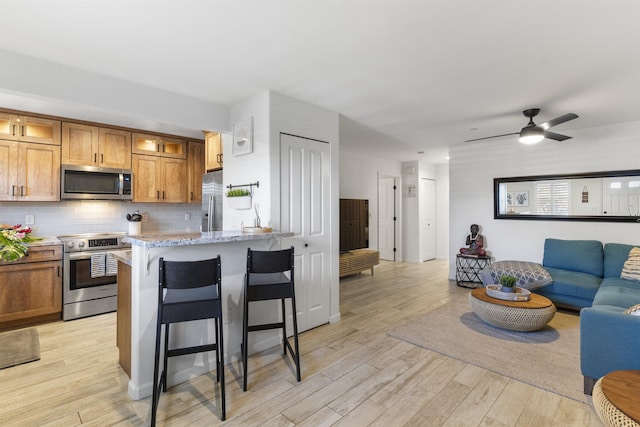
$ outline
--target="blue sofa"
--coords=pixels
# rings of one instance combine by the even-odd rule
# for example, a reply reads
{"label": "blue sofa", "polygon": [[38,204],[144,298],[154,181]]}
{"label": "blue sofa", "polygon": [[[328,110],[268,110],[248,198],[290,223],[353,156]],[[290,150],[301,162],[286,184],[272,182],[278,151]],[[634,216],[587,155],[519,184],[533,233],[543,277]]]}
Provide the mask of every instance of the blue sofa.
{"label": "blue sofa", "polygon": [[615,243],[608,243],[603,246],[601,242],[593,240],[571,240],[545,239],[543,265],[553,278],[553,284],[535,291],[546,296],[558,305],[573,308],[580,308],[580,347],[581,369],[584,379],[584,393],[590,395],[594,384],[597,379],[614,370],[627,369],[640,370],[640,316],[625,314],[625,310],[640,303],[640,282],[620,278],[622,269],[630,250],[635,246]]}

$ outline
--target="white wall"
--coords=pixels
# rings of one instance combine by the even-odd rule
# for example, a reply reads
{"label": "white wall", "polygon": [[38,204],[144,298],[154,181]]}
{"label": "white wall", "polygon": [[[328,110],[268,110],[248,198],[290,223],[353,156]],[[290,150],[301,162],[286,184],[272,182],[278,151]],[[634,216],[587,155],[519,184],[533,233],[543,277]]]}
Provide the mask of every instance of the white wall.
{"label": "white wall", "polygon": [[439,259],[449,259],[449,164],[441,164],[436,166],[436,219],[437,223],[436,236],[436,257]]}
{"label": "white wall", "polygon": [[549,237],[564,239],[594,239],[606,242],[616,242],[632,244],[640,244],[640,223],[603,223],[564,221],[532,221],[493,219],[493,178],[500,177],[559,174],[614,170],[637,169],[640,156],[640,121],[615,125],[572,131],[573,138],[565,142],[545,141],[533,146],[520,145],[515,138],[505,138],[458,146],[451,149],[450,172],[450,267],[449,278],[455,278],[455,253],[463,246],[471,224],[478,223],[485,238],[486,248],[496,260],[514,259],[538,262],[542,261],[544,238]]}

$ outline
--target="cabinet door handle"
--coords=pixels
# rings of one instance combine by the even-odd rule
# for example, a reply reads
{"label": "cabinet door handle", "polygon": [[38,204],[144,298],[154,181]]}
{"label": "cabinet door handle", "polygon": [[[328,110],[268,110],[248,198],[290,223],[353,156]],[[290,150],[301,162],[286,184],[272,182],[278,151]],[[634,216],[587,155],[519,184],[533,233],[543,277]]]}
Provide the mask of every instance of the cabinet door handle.
{"label": "cabinet door handle", "polygon": [[94,153],[94,163],[97,163],[97,153]]}
{"label": "cabinet door handle", "polygon": [[104,162],[104,155],[102,152],[101,157],[101,164],[105,163]]}
{"label": "cabinet door handle", "polygon": [[16,126],[15,123],[12,127],[12,136],[16,136]]}
{"label": "cabinet door handle", "polygon": [[163,143],[162,148],[162,152],[165,153],[165,146]]}
{"label": "cabinet door handle", "polygon": [[12,196],[16,196],[16,187],[18,186],[12,185]]}
{"label": "cabinet door handle", "polygon": [[25,125],[21,126],[21,137],[24,137],[25,135],[25,126],[23,126]]}
{"label": "cabinet door handle", "polygon": [[158,189],[157,194],[157,199],[160,199],[160,192]]}
{"label": "cabinet door handle", "polygon": [[190,197],[190,200],[193,201],[194,199],[194,194],[192,190]]}
{"label": "cabinet door handle", "polygon": [[162,198],[164,201],[165,197],[165,192],[163,189],[162,194]]}
{"label": "cabinet door handle", "polygon": [[57,269],[57,277],[60,277],[60,266],[58,266]]}
{"label": "cabinet door handle", "polygon": [[159,152],[160,152],[160,144],[157,144],[156,151]]}
{"label": "cabinet door handle", "polygon": [[25,187],[24,186],[20,186],[20,196],[24,196],[25,195],[24,193],[24,189]]}

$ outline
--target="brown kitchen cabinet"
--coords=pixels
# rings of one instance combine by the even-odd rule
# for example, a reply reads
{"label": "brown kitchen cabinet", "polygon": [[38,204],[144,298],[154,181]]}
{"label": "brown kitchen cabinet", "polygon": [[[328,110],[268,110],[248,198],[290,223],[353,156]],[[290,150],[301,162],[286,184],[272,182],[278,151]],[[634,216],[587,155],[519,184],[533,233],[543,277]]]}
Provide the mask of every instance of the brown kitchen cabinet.
{"label": "brown kitchen cabinet", "polygon": [[165,158],[154,156],[133,154],[132,158],[134,181],[133,190],[134,188],[133,202],[187,203],[187,161],[182,159]]}
{"label": "brown kitchen cabinet", "polygon": [[187,158],[188,174],[188,198],[190,203],[202,202],[202,176],[205,171],[205,144],[193,141],[188,141],[188,154]]}
{"label": "brown kitchen cabinet", "polygon": [[207,172],[220,169],[223,167],[223,156],[222,137],[221,133],[205,131],[205,143],[206,149],[205,168]]}
{"label": "brown kitchen cabinet", "polygon": [[44,245],[42,246],[33,246],[29,248],[28,255],[17,261],[11,262],[0,262],[0,330],[6,330],[61,319],[62,305],[62,245]]}
{"label": "brown kitchen cabinet", "polygon": [[66,164],[112,168],[131,169],[131,132],[117,129],[105,128],[70,122],[62,122],[62,164]]}
{"label": "brown kitchen cabinet", "polygon": [[135,154],[152,155],[156,156],[182,159],[186,159],[187,149],[187,144],[185,140],[164,136],[140,133],[133,133],[132,138],[132,153]]}
{"label": "brown kitchen cabinet", "polygon": [[0,140],[0,200],[5,201],[60,201],[60,146],[35,143],[27,143],[18,141]]}
{"label": "brown kitchen cabinet", "polygon": [[0,112],[0,139],[56,145],[60,145],[61,137],[61,121],[25,115],[16,114],[8,112]]}

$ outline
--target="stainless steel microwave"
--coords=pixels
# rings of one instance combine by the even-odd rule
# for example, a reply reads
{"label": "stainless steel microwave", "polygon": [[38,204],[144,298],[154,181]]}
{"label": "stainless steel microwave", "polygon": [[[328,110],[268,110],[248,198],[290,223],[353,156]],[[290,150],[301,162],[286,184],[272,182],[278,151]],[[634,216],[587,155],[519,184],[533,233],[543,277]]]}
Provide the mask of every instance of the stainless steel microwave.
{"label": "stainless steel microwave", "polygon": [[85,166],[69,165],[62,165],[61,170],[61,199],[68,199],[118,200],[132,200],[133,178],[132,170]]}

